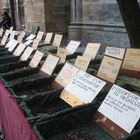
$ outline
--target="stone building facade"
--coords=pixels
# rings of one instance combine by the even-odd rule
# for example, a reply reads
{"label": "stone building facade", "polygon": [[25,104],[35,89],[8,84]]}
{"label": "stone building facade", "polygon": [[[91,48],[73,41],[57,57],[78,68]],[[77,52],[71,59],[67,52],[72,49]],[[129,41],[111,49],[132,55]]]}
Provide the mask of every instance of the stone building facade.
{"label": "stone building facade", "polygon": [[[130,47],[129,42],[127,34],[122,20],[116,0],[12,0],[15,4],[15,9],[14,7],[16,20],[16,25],[17,29],[23,29],[24,24],[26,31],[31,31],[33,25],[39,26],[41,31],[48,32],[53,32],[64,33],[68,34],[67,41],[72,39],[77,40],[81,40],[84,47],[89,42],[100,42],[102,45],[100,52],[102,53],[106,46],[121,47]],[[3,6],[9,4],[8,0],[0,0]],[[10,5],[9,8],[10,10]]]}
{"label": "stone building facade", "polygon": [[129,42],[128,38],[118,7],[116,0],[72,0],[71,4],[72,10],[72,17],[71,22],[69,28],[69,39],[71,39],[75,38],[79,40],[83,39],[82,40],[84,46],[89,42],[101,42],[102,46],[100,52],[104,50],[106,46],[121,47],[129,47]]}

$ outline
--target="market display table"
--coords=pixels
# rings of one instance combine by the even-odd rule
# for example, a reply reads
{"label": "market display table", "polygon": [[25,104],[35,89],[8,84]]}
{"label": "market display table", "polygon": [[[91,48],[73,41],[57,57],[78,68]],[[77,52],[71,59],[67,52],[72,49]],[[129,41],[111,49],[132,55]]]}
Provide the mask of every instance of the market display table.
{"label": "market display table", "polygon": [[3,84],[0,80],[0,131],[1,129],[4,135],[4,140],[38,140],[36,135],[34,133],[30,127],[30,126],[26,120],[23,114],[19,108],[19,107],[16,103],[14,99],[10,98],[10,94],[6,88],[4,88]]}

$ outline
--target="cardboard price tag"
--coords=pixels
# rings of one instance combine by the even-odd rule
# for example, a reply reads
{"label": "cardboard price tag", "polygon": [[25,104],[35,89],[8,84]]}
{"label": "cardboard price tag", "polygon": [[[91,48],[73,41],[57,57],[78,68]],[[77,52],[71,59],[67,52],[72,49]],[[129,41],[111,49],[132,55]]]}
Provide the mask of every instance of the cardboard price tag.
{"label": "cardboard price tag", "polygon": [[39,51],[36,51],[36,52],[29,64],[29,66],[33,67],[37,67],[43,56],[43,53]]}
{"label": "cardboard price tag", "polygon": [[46,60],[41,69],[41,71],[42,71],[47,74],[50,75],[52,74],[59,61],[59,57],[57,57],[53,55],[49,54],[47,58],[46,59]]}
{"label": "cardboard price tag", "polygon": [[127,132],[130,134],[136,124],[140,118],[140,98],[139,96],[132,93],[116,85],[113,85],[113,86],[109,92],[101,105],[98,110],[101,113],[116,124]]}
{"label": "cardboard price tag", "polygon": [[37,49],[39,44],[39,40],[35,39],[34,39],[32,47],[36,50]]}
{"label": "cardboard price tag", "polygon": [[24,50],[26,46],[23,44],[19,44],[19,45],[16,49],[13,54],[16,56],[20,56],[21,54]]}
{"label": "cardboard price tag", "polygon": [[124,69],[135,71],[136,71],[140,72],[140,49],[130,49],[130,48],[126,50],[126,52],[124,60],[122,67]]}
{"label": "cardboard price tag", "polygon": [[9,52],[12,52],[15,48],[17,46],[18,42],[17,40],[13,40],[12,44],[11,45],[8,49]]}
{"label": "cardboard price tag", "polygon": [[93,58],[91,59],[95,59],[95,58],[97,54],[101,44],[99,43],[88,43],[85,51],[83,55],[83,56]]}
{"label": "cardboard price tag", "polygon": [[44,32],[39,31],[36,38],[38,41],[41,41],[43,36]]}
{"label": "cardboard price tag", "polygon": [[23,36],[18,36],[17,40],[18,40],[19,43],[22,43],[23,39]]}
{"label": "cardboard price tag", "polygon": [[8,38],[8,36],[3,36],[2,41],[1,39],[1,44],[2,46],[5,45]]}
{"label": "cardboard price tag", "polygon": [[25,37],[23,36],[25,36],[25,32],[23,30],[19,36]]}
{"label": "cardboard price tag", "polygon": [[33,48],[29,47],[28,46],[22,55],[20,59],[20,60],[24,61],[28,60],[28,59],[33,51]]}
{"label": "cardboard price tag", "polygon": [[71,40],[67,46],[66,48],[67,52],[67,55],[70,55],[74,53],[79,46],[80,46],[81,42],[77,41]]}
{"label": "cardboard price tag", "polygon": [[79,68],[84,71],[86,71],[91,60],[91,58],[89,57],[82,56],[78,56],[75,62],[75,66]]}
{"label": "cardboard price tag", "polygon": [[53,43],[53,46],[57,47],[61,47],[60,46],[62,39],[62,35],[56,34],[55,35]]}
{"label": "cardboard price tag", "polygon": [[56,77],[55,81],[60,84],[60,85],[64,87],[72,80],[75,75],[79,70],[78,68],[70,64],[66,63],[61,70],[57,77]]}
{"label": "cardboard price tag", "polygon": [[111,56],[119,59],[123,59],[125,51],[125,48],[121,48],[111,47],[107,47],[105,51],[105,55]]}
{"label": "cardboard price tag", "polygon": [[[64,95],[59,96],[65,101],[72,106],[82,105],[81,104],[81,103],[84,104],[91,103],[95,98],[104,86],[105,86],[106,82],[103,81],[85,72],[81,70],[78,72],[77,72],[73,79],[71,81],[65,88],[66,93],[70,93],[67,95],[65,93],[65,97],[63,98]],[[74,101],[73,98],[73,96],[79,99],[78,100],[78,102],[76,98]],[[73,101],[73,102],[71,102],[71,98]],[[81,102],[79,102],[80,99]]]}
{"label": "cardboard price tag", "polygon": [[46,37],[44,42],[47,44],[50,44],[52,37],[53,33],[47,33]]}
{"label": "cardboard price tag", "polygon": [[117,59],[106,56],[104,56],[104,57],[101,64],[98,72],[97,75],[99,77],[102,79],[103,79],[112,83],[114,83],[116,79],[120,69],[122,62],[122,61]]}
{"label": "cardboard price tag", "polygon": [[65,63],[66,59],[66,49],[62,48],[59,47],[57,51],[57,56],[60,57],[60,63]]}

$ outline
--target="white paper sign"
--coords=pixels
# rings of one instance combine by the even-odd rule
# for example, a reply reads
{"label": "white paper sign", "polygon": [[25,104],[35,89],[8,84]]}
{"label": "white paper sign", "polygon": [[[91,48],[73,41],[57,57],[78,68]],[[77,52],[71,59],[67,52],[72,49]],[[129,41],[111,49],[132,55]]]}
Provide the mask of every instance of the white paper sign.
{"label": "white paper sign", "polygon": [[6,44],[5,48],[9,48],[12,44],[14,40],[13,38],[12,40],[11,40]]}
{"label": "white paper sign", "polygon": [[12,52],[16,46],[17,46],[18,42],[17,40],[14,40],[10,47],[8,49],[9,52]]}
{"label": "white paper sign", "polygon": [[132,93],[116,85],[113,85],[113,86],[107,95],[100,107],[98,111],[111,120],[127,132],[130,133],[132,133],[131,132],[139,119],[140,119],[140,98],[139,96]]}
{"label": "white paper sign", "polygon": [[3,28],[0,28],[0,37],[2,37],[3,33]]}
{"label": "white paper sign", "polygon": [[66,87],[67,84],[72,80],[75,75],[79,70],[78,68],[70,64],[66,63],[61,70],[57,77],[56,77],[55,81],[64,87]]}
{"label": "white paper sign", "polygon": [[47,44],[50,44],[52,37],[53,33],[47,33],[46,37],[44,42]]}
{"label": "white paper sign", "polygon": [[47,74],[50,75],[51,75],[59,61],[59,57],[57,57],[53,55],[49,54],[47,58],[46,59],[46,60],[41,69],[41,71],[42,71]]}
{"label": "white paper sign", "polygon": [[125,51],[125,48],[121,48],[111,47],[107,47],[105,51],[105,55],[111,56],[116,58],[123,59]]}
{"label": "white paper sign", "polygon": [[24,43],[26,46],[30,45],[33,41],[34,40],[29,40]]}
{"label": "white paper sign", "polygon": [[17,31],[11,31],[10,34],[10,39],[9,37],[10,41],[12,39],[14,39],[16,32]]}
{"label": "white paper sign", "polygon": [[33,40],[34,39],[36,35],[32,34],[30,36],[25,39],[28,40]]}
{"label": "white paper sign", "polygon": [[5,35],[6,36],[8,36],[10,34],[10,30],[6,30]]}
{"label": "white paper sign", "polygon": [[1,44],[2,46],[5,45],[8,38],[8,36],[3,36],[2,41],[1,39]]}
{"label": "white paper sign", "polygon": [[36,38],[38,41],[41,41],[43,36],[44,32],[39,31]]}
{"label": "white paper sign", "polygon": [[24,50],[26,46],[27,45],[21,44],[20,43],[16,49],[13,54],[16,56],[20,56],[21,54]]}
{"label": "white paper sign", "polygon": [[82,102],[87,103],[91,103],[93,100],[98,94],[105,85],[107,83],[103,81],[85,72],[81,70],[74,76],[74,77],[71,82],[67,85],[65,89],[66,91],[80,99]]}
{"label": "white paper sign", "polygon": [[13,29],[12,25],[10,28],[10,31],[14,30]]}
{"label": "white paper sign", "polygon": [[97,53],[99,49],[101,44],[99,43],[88,43],[85,51],[83,55],[83,56],[93,58],[91,59],[95,59]]}
{"label": "white paper sign", "polygon": [[53,46],[58,47],[60,47],[61,42],[62,38],[62,35],[56,34],[55,35],[53,43]]}
{"label": "white paper sign", "polygon": [[34,49],[31,47],[27,47],[23,54],[22,55],[20,59],[20,60],[24,61],[28,60],[28,59],[33,51]]}
{"label": "white paper sign", "polygon": [[67,52],[67,55],[73,54],[79,46],[81,42],[77,41],[71,40],[69,44],[68,44],[66,48]]}
{"label": "white paper sign", "polygon": [[32,47],[36,50],[37,49],[39,44],[39,40],[35,39],[34,39]]}
{"label": "white paper sign", "polygon": [[39,51],[36,51],[36,52],[31,61],[30,62],[29,66],[33,67],[37,67],[43,56],[43,53]]}

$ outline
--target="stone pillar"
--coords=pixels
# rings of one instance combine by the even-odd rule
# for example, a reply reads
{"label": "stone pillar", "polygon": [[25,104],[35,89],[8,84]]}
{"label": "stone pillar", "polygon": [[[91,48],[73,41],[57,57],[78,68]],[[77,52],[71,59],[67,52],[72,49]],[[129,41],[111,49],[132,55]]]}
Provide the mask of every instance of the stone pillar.
{"label": "stone pillar", "polygon": [[15,7],[16,21],[16,29],[20,30],[24,30],[25,22],[25,17],[24,12],[25,14],[24,9],[24,4],[23,0],[15,0]]}
{"label": "stone pillar", "polygon": [[32,32],[32,27],[33,25],[38,26],[39,26],[41,31],[45,31],[45,15],[44,4],[44,0],[25,0],[24,6],[25,16],[25,30],[30,32],[31,30]]}
{"label": "stone pillar", "polygon": [[69,40],[75,39],[76,40],[81,40],[82,36],[82,7],[83,9],[82,4],[82,0],[71,0],[71,20],[69,28]]}
{"label": "stone pillar", "polygon": [[82,0],[72,0],[71,3],[71,13],[72,17],[71,22],[78,22],[82,21]]}

